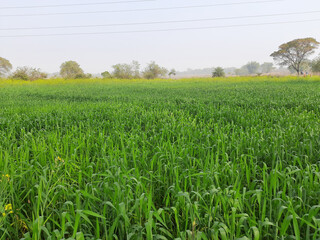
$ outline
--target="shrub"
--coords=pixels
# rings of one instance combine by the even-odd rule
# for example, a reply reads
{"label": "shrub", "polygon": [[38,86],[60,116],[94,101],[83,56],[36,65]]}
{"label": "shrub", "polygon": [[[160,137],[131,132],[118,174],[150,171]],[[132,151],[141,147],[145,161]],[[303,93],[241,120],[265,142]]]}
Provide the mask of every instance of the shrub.
{"label": "shrub", "polygon": [[225,77],[225,73],[223,68],[219,67],[217,67],[216,69],[215,67],[213,74],[212,72],[212,77]]}
{"label": "shrub", "polygon": [[44,79],[48,77],[49,76],[45,73],[40,71],[40,69],[33,68],[27,67],[18,67],[14,73],[9,77],[13,79],[25,80],[25,81],[29,80],[33,81],[34,80],[40,79]]}
{"label": "shrub", "polygon": [[163,77],[167,74],[168,70],[165,68],[161,67],[153,61],[152,62],[148,64],[148,65],[143,73],[144,78],[149,79],[153,79],[161,77]]}

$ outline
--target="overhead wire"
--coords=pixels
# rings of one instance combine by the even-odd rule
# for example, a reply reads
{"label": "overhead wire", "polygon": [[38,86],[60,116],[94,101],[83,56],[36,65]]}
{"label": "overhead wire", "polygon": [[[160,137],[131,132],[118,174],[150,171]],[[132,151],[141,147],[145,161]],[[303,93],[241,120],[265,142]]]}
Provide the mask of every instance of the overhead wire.
{"label": "overhead wire", "polygon": [[14,35],[0,35],[0,38],[31,37],[39,37],[60,36],[69,36],[90,35],[100,35],[115,34],[136,33],[140,33],[161,32],[177,31],[192,30],[199,30],[212,29],[233,28],[240,27],[259,26],[270,25],[283,24],[298,23],[311,22],[320,21],[320,17],[319,19],[300,20],[292,21],[281,21],[277,22],[259,23],[247,24],[225,25],[216,26],[198,27],[190,27],[178,28],[164,29],[144,30],[140,30],[120,31],[98,32],[69,33],[49,34],[36,34]]}
{"label": "overhead wire", "polygon": [[[107,24],[85,25],[63,26],[18,28],[2,28],[1,31],[22,30],[60,29],[69,28],[88,28],[95,27],[118,26],[147,25],[158,24],[175,23],[196,22],[209,21],[226,20],[239,19],[252,18],[295,15],[319,13],[320,11],[309,11],[305,12],[298,12],[286,13],[270,14],[243,16],[229,17],[198,19],[176,20],[167,21],[147,22],[123,23]],[[119,31],[97,32],[63,33],[41,34],[6,35],[2,36],[0,34],[0,38],[13,37],[29,37],[52,36],[61,36],[84,35],[97,35],[110,34],[133,33],[160,32],[171,31],[194,30],[240,27],[251,26],[256,26],[291,23],[297,23],[315,21],[319,21],[320,19],[313,19],[309,20],[302,20],[278,22],[261,23],[251,24],[222,25],[218,26],[196,27],[188,27],[178,28],[139,30]],[[129,12],[147,11],[170,10],[178,9],[199,8],[224,6],[267,3],[276,2],[281,2],[286,0],[265,0],[261,1],[254,1],[238,2],[214,4],[169,7],[153,8],[132,9],[112,10],[93,11],[75,12],[49,13],[23,14],[18,14],[0,15],[0,17],[31,16],[43,16],[58,15],[81,14],[106,13]],[[49,8],[54,7],[77,6],[102,5],[105,4],[131,3],[138,2],[146,2],[157,1],[155,0],[130,0],[126,1],[114,2],[86,3],[64,4],[31,6],[11,7],[0,7],[0,9],[12,9],[35,8]]]}
{"label": "overhead wire", "polygon": [[103,27],[120,26],[124,26],[147,25],[162,24],[177,23],[200,22],[210,21],[227,20],[241,19],[252,18],[271,17],[282,16],[289,16],[296,15],[309,14],[320,13],[320,9],[316,11],[293,12],[287,13],[264,14],[262,15],[250,15],[244,16],[226,17],[214,18],[198,19],[176,20],[162,21],[144,22],[122,23],[99,24],[91,25],[84,25],[62,26],[40,27],[29,27],[7,28],[0,28],[0,31],[27,30],[34,30],[57,29],[61,29],[80,28]]}
{"label": "overhead wire", "polygon": [[106,2],[102,2],[84,3],[61,4],[49,5],[45,5],[27,6],[17,6],[1,7],[0,5],[0,10],[3,9],[24,9],[43,8],[49,8],[62,7],[81,6],[106,5],[119,4],[130,3],[149,2],[154,2],[158,0],[129,0],[127,1],[120,1]]}
{"label": "overhead wire", "polygon": [[93,11],[71,12],[49,13],[44,13],[22,14],[5,14],[0,15],[0,17],[20,17],[39,16],[48,16],[65,15],[86,14],[107,13],[111,13],[132,12],[138,12],[153,11],[172,10],[181,9],[202,8],[212,7],[227,6],[239,5],[256,4],[269,3],[286,1],[284,0],[265,0],[261,1],[256,1],[236,2],[230,3],[208,4],[201,5],[179,6],[171,7],[149,8],[131,9],[109,10]]}

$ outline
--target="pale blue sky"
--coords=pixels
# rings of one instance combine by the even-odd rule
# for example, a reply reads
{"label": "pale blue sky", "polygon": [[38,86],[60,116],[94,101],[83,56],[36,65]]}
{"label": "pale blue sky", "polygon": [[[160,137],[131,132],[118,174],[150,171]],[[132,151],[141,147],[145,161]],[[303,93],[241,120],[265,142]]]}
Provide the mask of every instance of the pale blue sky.
{"label": "pale blue sky", "polygon": [[107,24],[138,22],[147,22],[230,17],[299,12],[319,11],[318,13],[284,16],[198,22],[192,22],[134,26],[100,27],[69,29],[59,29],[4,31],[0,30],[0,36],[88,32],[98,32],[148,30],[175,28],[205,27],[294,21],[318,19],[318,21],[311,22],[211,29],[162,32],[109,34],[105,35],[85,35],[12,38],[0,38],[0,56],[9,59],[14,66],[27,66],[40,68],[47,72],[57,72],[61,63],[67,60],[76,60],[86,72],[97,73],[107,70],[111,70],[111,66],[117,63],[127,63],[137,59],[143,66],[153,60],[165,67],[180,70],[217,66],[228,67],[233,66],[238,67],[252,60],[261,62],[273,60],[269,56],[282,43],[298,38],[313,37],[320,42],[320,0],[287,0],[275,2],[198,8],[134,12],[85,14],[71,15],[47,16],[1,17],[2,15],[45,13],[95,11],[146,8],[153,8],[247,2],[251,0],[161,0],[148,2],[85,6],[25,9],[6,9],[2,7],[44,5],[78,3],[111,2],[116,0],[27,0],[0,0],[0,28],[37,27]]}

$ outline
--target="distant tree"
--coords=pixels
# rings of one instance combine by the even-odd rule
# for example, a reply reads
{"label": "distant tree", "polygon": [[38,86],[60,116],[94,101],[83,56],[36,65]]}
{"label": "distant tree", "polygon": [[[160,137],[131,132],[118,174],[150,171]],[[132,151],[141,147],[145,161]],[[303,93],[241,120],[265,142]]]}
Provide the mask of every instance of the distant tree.
{"label": "distant tree", "polygon": [[311,68],[312,72],[316,73],[315,72],[319,73],[320,71],[320,55],[318,58],[314,59],[311,63]]}
{"label": "distant tree", "polygon": [[282,66],[287,66],[295,70],[298,75],[300,75],[301,69],[301,64],[308,59],[309,56],[313,54],[315,49],[318,47],[319,43],[313,38],[306,38],[302,39],[296,39],[292,41],[280,45],[278,51],[273,52],[271,55],[278,64]]}
{"label": "distant tree", "polygon": [[29,76],[30,80],[45,79],[48,77],[48,74],[43,72],[42,73],[40,69],[33,68],[31,69],[30,70],[30,74]]}
{"label": "distant tree", "polygon": [[113,70],[114,69],[112,74],[115,78],[124,79],[129,79],[133,77],[132,74],[132,70],[130,65],[128,64],[117,64],[112,66]]}
{"label": "distant tree", "polygon": [[85,73],[85,78],[90,79],[94,76],[93,75],[89,73],[87,73],[86,75]]}
{"label": "distant tree", "polygon": [[245,65],[240,68],[235,70],[235,74],[239,76],[242,76],[250,74],[249,73],[246,65]]}
{"label": "distant tree", "polygon": [[112,66],[113,70],[113,72],[112,74],[114,78],[123,79],[129,79],[136,78],[140,78],[140,64],[136,61],[132,61],[132,63],[130,64],[117,64]]}
{"label": "distant tree", "polygon": [[101,75],[104,79],[111,78],[112,78],[112,76],[108,71],[104,71],[106,72],[101,73]]}
{"label": "distant tree", "polygon": [[224,71],[226,75],[235,75],[236,68],[234,67],[227,67],[229,68],[224,68]]}
{"label": "distant tree", "polygon": [[27,67],[18,67],[14,73],[9,77],[13,79],[27,80],[31,80],[44,79],[48,77],[49,76],[45,73],[40,71],[40,69],[33,68]]}
{"label": "distant tree", "polygon": [[133,78],[137,79],[140,78],[140,65],[138,61],[132,61],[131,66],[133,74]]}
{"label": "distant tree", "polygon": [[168,77],[175,76],[176,76],[176,70],[175,69],[171,69],[168,75],[170,76]]}
{"label": "distant tree", "polygon": [[7,59],[0,57],[0,77],[8,73],[12,68],[12,67],[11,63]]}
{"label": "distant tree", "polygon": [[164,77],[168,72],[169,71],[165,68],[161,67],[153,61],[148,64],[143,73],[144,78],[149,79],[153,79],[161,77]]}
{"label": "distant tree", "polygon": [[215,68],[212,74],[212,77],[225,77],[225,73],[223,68],[222,67],[219,67]]}
{"label": "distant tree", "polygon": [[261,63],[260,69],[261,73],[269,73],[274,69],[273,64],[274,63],[266,62],[262,64]]}
{"label": "distant tree", "polygon": [[70,79],[81,78],[85,78],[85,76],[84,71],[83,71],[78,63],[74,61],[69,61],[62,63],[62,65],[60,67],[60,74],[63,78]]}
{"label": "distant tree", "polygon": [[28,69],[27,67],[19,67],[12,73],[13,74],[9,77],[13,79],[25,80],[29,80]]}
{"label": "distant tree", "polygon": [[252,62],[248,62],[245,66],[247,69],[249,74],[254,74],[258,73],[260,66],[261,65],[257,62],[253,61]]}
{"label": "distant tree", "polygon": [[83,73],[81,73],[77,74],[74,78],[75,79],[88,79],[92,78],[92,74],[88,73],[87,74]]}

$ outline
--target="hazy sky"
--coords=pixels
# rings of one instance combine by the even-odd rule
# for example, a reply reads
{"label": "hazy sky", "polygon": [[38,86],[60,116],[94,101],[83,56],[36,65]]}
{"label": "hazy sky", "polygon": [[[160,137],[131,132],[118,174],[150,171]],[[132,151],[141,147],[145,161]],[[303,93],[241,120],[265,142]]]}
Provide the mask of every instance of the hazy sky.
{"label": "hazy sky", "polygon": [[[119,3],[127,0],[54,0],[0,0],[0,56],[9,59],[14,66],[25,66],[36,67],[48,72],[57,72],[62,62],[69,60],[76,60],[86,72],[97,73],[107,70],[111,70],[111,66],[117,63],[127,63],[137,59],[143,66],[153,60],[165,67],[180,70],[218,66],[228,67],[233,66],[238,67],[252,60],[263,62],[273,60],[269,56],[281,44],[296,38],[313,37],[320,41],[320,0],[286,0],[274,2],[260,2],[264,0],[156,0],[127,3]],[[237,19],[227,19],[193,22],[167,23],[143,25],[131,25],[60,29],[14,30],[2,30],[10,28],[25,28],[94,25],[130,23],[143,23],[171,21],[226,18],[248,16],[293,13],[314,11],[315,12],[296,15],[288,15]],[[142,32],[90,35],[50,36],[16,37],[9,38],[4,36],[57,34],[66,33],[91,33],[170,29],[215,27],[222,26],[224,28],[216,28],[151,32]],[[88,3],[98,3],[114,2],[118,4],[74,6],[62,6],[50,8],[7,8],[18,7]],[[6,15],[85,12],[91,11],[115,11],[105,13],[29,16],[3,16]],[[149,9],[151,8],[176,8],[167,10],[114,12],[118,10]],[[278,24],[235,27],[234,25],[260,24],[261,23],[276,23]],[[317,21],[281,24],[277,22],[313,20]],[[208,5],[217,6],[198,7],[179,9],[174,7]],[[220,5],[229,3],[233,5]]]}

